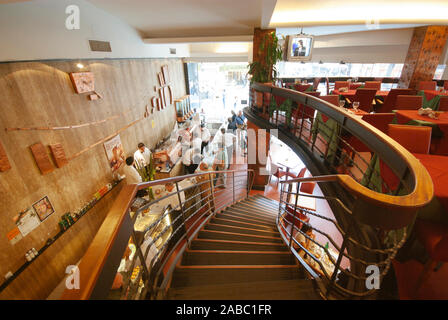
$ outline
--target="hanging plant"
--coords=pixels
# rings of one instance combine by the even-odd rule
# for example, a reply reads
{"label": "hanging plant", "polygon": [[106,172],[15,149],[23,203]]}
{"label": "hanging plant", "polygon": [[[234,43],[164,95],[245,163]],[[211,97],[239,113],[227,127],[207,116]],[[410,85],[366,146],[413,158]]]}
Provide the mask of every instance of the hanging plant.
{"label": "hanging plant", "polygon": [[278,42],[278,38],[274,32],[265,35],[259,46],[258,51],[259,56],[262,57],[261,61],[254,61],[248,65],[249,71],[247,73],[251,75],[251,83],[256,82],[264,83],[269,82],[274,82],[277,77],[277,71],[276,66],[277,62],[282,60],[283,55],[283,51],[281,47]]}

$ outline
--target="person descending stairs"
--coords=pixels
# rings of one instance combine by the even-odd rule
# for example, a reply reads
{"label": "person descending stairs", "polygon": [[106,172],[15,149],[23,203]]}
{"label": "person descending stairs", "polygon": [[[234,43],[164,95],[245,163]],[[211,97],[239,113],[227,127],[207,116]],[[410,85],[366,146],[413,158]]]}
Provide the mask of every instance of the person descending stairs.
{"label": "person descending stairs", "polygon": [[282,240],[276,225],[279,203],[260,195],[252,196],[225,209],[212,217],[191,242],[176,266],[166,298],[178,300],[213,299],[267,299],[298,300],[320,299],[314,288],[312,280],[305,279],[304,270],[296,260]]}

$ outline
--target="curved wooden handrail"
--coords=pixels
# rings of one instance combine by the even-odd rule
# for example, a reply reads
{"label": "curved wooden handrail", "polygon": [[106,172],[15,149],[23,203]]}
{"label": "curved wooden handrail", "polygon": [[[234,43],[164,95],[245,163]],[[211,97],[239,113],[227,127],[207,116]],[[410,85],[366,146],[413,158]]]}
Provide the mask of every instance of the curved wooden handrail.
{"label": "curved wooden handrail", "polygon": [[[229,173],[246,172],[251,174],[251,180],[253,180],[254,174],[254,169],[249,169],[245,170],[206,171],[199,173],[157,180],[135,184],[124,185],[101,226],[78,266],[80,273],[80,289],[66,289],[61,296],[61,300],[85,300],[89,299],[94,289],[99,277],[113,246],[115,240],[122,226],[132,202],[136,195],[138,190],[144,189],[152,186],[169,183],[174,183],[189,178],[205,175],[221,173]],[[249,183],[250,190],[252,183]]]}
{"label": "curved wooden handrail", "polygon": [[[384,145],[392,149],[396,156],[406,163],[409,172],[413,178],[413,189],[408,195],[396,196],[384,194],[371,190],[361,185],[350,176],[345,174],[341,174],[326,176],[328,180],[319,180],[322,181],[338,181],[346,190],[367,202],[386,208],[399,208],[403,210],[415,210],[428,204],[433,199],[434,189],[432,179],[424,166],[407,150],[397,142],[370,124],[339,107],[333,105],[319,98],[289,89],[275,87],[258,83],[254,83],[251,88],[260,91],[270,93],[274,95],[281,94],[281,96],[306,105],[312,107],[347,127],[348,119],[353,129],[359,129],[367,131],[371,137],[375,138]],[[386,163],[393,169],[393,163],[387,161]],[[364,143],[369,144],[365,139],[360,138]],[[289,180],[283,183],[293,182],[293,180]],[[315,177],[317,178],[324,179],[324,177]]]}

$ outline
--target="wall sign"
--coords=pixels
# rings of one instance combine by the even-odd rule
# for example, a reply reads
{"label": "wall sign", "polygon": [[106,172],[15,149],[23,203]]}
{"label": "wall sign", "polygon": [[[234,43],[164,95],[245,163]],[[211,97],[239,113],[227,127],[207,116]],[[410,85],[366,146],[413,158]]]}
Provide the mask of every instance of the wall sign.
{"label": "wall sign", "polygon": [[41,221],[43,221],[55,211],[47,195],[41,199],[33,204],[32,206]]}
{"label": "wall sign", "polygon": [[70,77],[71,80],[76,93],[80,94],[81,93],[93,92],[95,90],[94,85],[94,74],[91,72],[72,72],[74,73],[69,73]]}
{"label": "wall sign", "polygon": [[30,148],[35,159],[37,165],[43,175],[44,175],[53,171],[54,169],[53,165],[50,160],[46,149],[40,142],[31,146]]}
{"label": "wall sign", "polygon": [[62,145],[60,144],[53,144],[49,146],[51,147],[50,148],[52,155],[57,167],[60,168],[62,167],[68,163],[68,160],[66,159],[65,152]]}
{"label": "wall sign", "polygon": [[122,145],[121,140],[119,135],[116,135],[116,136],[108,141],[104,142],[104,146],[107,158],[111,169],[113,173],[114,172],[120,168],[123,163],[124,165],[125,159],[125,153]]}

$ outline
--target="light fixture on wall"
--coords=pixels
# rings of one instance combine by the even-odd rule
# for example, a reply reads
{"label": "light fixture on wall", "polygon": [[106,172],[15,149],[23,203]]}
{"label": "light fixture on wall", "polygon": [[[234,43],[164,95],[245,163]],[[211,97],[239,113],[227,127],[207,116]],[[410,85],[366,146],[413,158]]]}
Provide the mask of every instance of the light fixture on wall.
{"label": "light fixture on wall", "polygon": [[79,62],[79,63],[76,64],[77,68],[82,69],[84,68],[84,65],[83,64]]}

